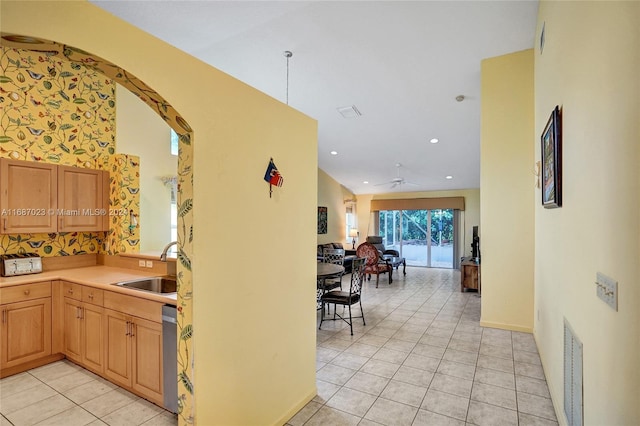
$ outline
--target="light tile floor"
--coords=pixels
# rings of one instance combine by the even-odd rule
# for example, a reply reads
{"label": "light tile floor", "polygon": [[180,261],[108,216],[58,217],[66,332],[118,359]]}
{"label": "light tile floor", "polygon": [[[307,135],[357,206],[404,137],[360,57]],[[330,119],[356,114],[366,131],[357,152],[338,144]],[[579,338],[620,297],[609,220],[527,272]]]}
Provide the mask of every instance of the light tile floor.
{"label": "light tile floor", "polygon": [[68,361],[64,360],[0,380],[0,426],[53,425],[57,426],[106,425],[132,426],[136,425],[155,426],[173,426],[177,424],[177,416],[129,392]]}
{"label": "light tile floor", "polygon": [[[479,327],[481,297],[476,293],[460,293],[459,271],[440,269],[408,268],[406,277],[394,270],[394,282],[389,286],[386,275],[381,277],[379,287],[375,289],[375,278],[364,287],[362,296],[366,327],[359,318],[354,321],[354,336],[350,335],[349,326],[341,321],[324,322],[317,334],[317,396],[286,423],[293,426],[306,425],[485,425],[489,426],[510,425],[558,425],[535,342],[531,334]],[[343,277],[343,287],[348,286],[350,275]],[[355,312],[359,316],[359,307],[354,304]]]}
{"label": "light tile floor", "polygon": [[[481,300],[476,293],[460,293],[459,288],[459,272],[441,269],[409,268],[406,278],[394,270],[394,283],[388,286],[386,276],[382,276],[378,290],[373,280],[365,285],[362,296],[366,327],[359,318],[354,321],[354,337],[343,322],[324,322],[322,330],[317,331],[317,396],[288,421],[289,425],[466,425],[543,425],[558,425],[535,343],[531,334],[479,327]],[[0,425],[139,425],[154,426],[177,425],[174,415],[142,399],[67,361],[61,361],[0,380]],[[343,277],[343,286],[347,285],[350,275]]]}

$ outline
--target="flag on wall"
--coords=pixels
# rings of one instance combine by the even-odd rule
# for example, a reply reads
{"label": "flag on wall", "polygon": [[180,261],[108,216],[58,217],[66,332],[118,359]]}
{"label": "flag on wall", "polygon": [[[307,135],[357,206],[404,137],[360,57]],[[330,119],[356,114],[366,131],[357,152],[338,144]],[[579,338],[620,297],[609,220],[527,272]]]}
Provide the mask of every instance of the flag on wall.
{"label": "flag on wall", "polygon": [[281,187],[283,183],[283,178],[277,169],[276,165],[274,164],[273,159],[271,159],[267,168],[264,179],[272,185]]}
{"label": "flag on wall", "polygon": [[274,163],[272,158],[270,161],[265,174],[264,179],[266,181],[270,184],[270,196],[271,198],[272,188],[273,185],[281,187],[283,183],[283,178],[277,169],[276,165]]}

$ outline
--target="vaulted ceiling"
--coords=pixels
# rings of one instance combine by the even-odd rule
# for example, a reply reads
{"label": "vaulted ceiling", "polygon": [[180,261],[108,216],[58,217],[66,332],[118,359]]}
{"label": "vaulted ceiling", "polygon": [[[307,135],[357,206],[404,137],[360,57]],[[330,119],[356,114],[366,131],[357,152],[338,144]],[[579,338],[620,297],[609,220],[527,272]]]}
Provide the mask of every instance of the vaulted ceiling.
{"label": "vaulted ceiling", "polygon": [[[356,194],[479,188],[480,165],[480,60],[534,47],[538,1],[166,1],[92,1],[94,4],[283,102],[300,111],[318,120],[318,166]],[[362,115],[345,119],[338,108],[355,106]],[[389,182],[401,176],[405,183],[395,186]],[[291,51],[287,81],[287,60],[283,51]]]}

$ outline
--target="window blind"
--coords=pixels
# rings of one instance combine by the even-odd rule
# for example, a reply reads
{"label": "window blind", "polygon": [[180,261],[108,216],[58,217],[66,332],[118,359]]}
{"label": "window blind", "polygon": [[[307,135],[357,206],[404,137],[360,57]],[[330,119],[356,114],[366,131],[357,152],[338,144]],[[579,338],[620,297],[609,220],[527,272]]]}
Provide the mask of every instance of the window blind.
{"label": "window blind", "polygon": [[371,200],[370,210],[373,212],[377,211],[392,210],[424,210],[447,209],[465,210],[465,206],[464,197],[440,197],[438,198],[423,198],[401,199],[377,199]]}

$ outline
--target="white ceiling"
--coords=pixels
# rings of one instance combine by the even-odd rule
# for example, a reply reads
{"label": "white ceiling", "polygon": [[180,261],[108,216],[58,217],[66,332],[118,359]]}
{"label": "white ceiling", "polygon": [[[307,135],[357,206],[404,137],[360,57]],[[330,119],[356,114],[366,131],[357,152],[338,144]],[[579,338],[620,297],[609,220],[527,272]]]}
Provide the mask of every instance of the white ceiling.
{"label": "white ceiling", "polygon": [[[318,120],[318,166],[356,194],[479,188],[480,164],[480,60],[533,47],[538,1],[337,1],[92,1],[94,4],[283,102],[286,98],[286,50],[294,52],[289,64],[289,105]],[[345,120],[336,108],[355,105],[363,116]],[[416,185],[378,185],[397,177],[396,163],[401,163],[400,175]],[[455,101],[457,94],[466,96],[463,102]],[[430,138],[438,138],[440,143],[430,144]]]}

